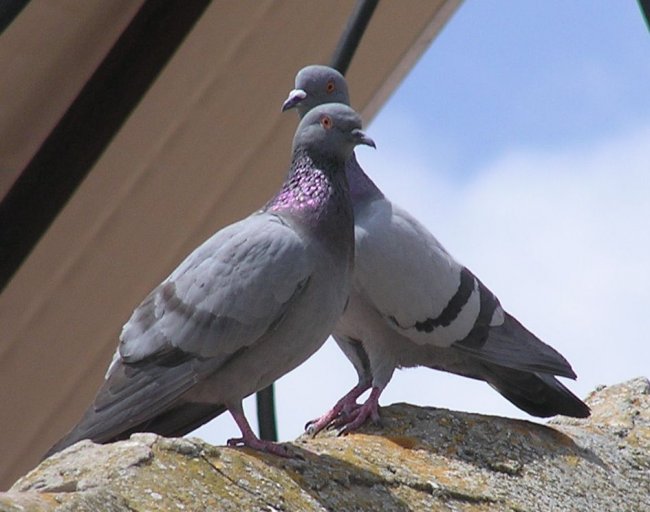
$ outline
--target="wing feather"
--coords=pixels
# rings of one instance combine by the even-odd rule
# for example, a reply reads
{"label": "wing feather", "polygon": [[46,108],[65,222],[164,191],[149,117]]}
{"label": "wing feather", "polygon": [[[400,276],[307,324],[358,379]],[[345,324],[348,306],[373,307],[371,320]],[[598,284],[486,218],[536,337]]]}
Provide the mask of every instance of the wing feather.
{"label": "wing feather", "polygon": [[464,272],[464,267],[455,261],[429,231],[409,214],[383,198],[371,203],[355,217],[355,230],[356,252],[354,286],[386,320],[393,329],[417,343],[447,346],[469,334],[479,313],[480,305],[479,284],[473,275]]}
{"label": "wing feather", "polygon": [[177,350],[201,358],[213,358],[226,357],[256,341],[282,316],[292,298],[301,291],[308,280],[312,270],[305,251],[304,242],[296,232],[275,215],[265,213],[249,217],[218,232],[187,257],[172,274],[155,289],[134,312],[131,318],[124,326],[120,340],[119,354],[126,363],[135,363],[141,360],[149,360]]}
{"label": "wing feather", "polygon": [[[184,395],[196,384],[253,344],[271,330],[283,316],[293,300],[301,294],[310,278],[312,267],[302,239],[292,228],[275,215],[259,213],[221,230],[190,254],[136,309],[122,331],[119,347],[107,372],[106,378],[93,403],[73,430],[54,446],[48,454],[58,451],[81,439],[89,438],[97,442],[105,442],[125,437],[130,432],[143,426],[155,429],[165,429],[162,434],[182,432],[206,418],[210,418],[223,410],[222,404],[195,404],[186,402]],[[186,415],[176,420],[167,416],[177,409]]]}

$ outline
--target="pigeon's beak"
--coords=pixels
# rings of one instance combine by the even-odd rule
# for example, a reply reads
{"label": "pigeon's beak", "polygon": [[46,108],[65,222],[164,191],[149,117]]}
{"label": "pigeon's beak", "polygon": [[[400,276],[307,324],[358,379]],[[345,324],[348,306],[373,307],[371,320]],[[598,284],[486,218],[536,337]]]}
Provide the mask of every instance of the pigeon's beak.
{"label": "pigeon's beak", "polygon": [[285,111],[295,107],[307,97],[307,93],[301,89],[293,89],[289,94],[282,106],[282,112],[286,112]]}
{"label": "pigeon's beak", "polygon": [[359,129],[352,130],[352,135],[354,140],[357,145],[363,144],[364,145],[370,146],[376,149],[376,144],[366,133]]}

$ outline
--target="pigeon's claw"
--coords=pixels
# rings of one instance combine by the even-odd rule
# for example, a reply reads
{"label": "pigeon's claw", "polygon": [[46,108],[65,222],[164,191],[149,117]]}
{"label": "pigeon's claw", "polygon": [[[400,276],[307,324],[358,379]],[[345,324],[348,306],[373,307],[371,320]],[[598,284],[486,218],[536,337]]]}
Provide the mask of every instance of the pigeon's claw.
{"label": "pigeon's claw", "polygon": [[342,407],[338,407],[340,402],[339,402],[330,410],[322,416],[313,420],[309,421],[305,426],[305,431],[309,436],[314,437],[322,430],[329,427],[329,425],[339,417],[342,411]]}
{"label": "pigeon's claw", "polygon": [[320,418],[317,419],[313,420],[312,420],[307,423],[304,428],[306,434],[313,438],[319,432],[318,425]]}
{"label": "pigeon's claw", "polygon": [[344,436],[359,429],[362,426],[370,419],[373,424],[381,426],[382,423],[378,411],[374,410],[372,406],[366,403],[348,417],[347,421],[338,423],[339,430],[338,435],[340,436]]}
{"label": "pigeon's claw", "polygon": [[227,444],[230,447],[246,446],[255,450],[261,451],[282,457],[289,458],[293,456],[292,454],[285,445],[269,441],[262,440],[254,436],[252,437],[245,437],[228,439]]}
{"label": "pigeon's claw", "polygon": [[232,416],[242,432],[242,437],[238,438],[232,438],[227,441],[227,446],[232,447],[245,446],[256,450],[265,452],[282,457],[293,457],[292,453],[284,445],[266,440],[262,440],[257,437],[253,431],[241,410],[230,410]]}
{"label": "pigeon's claw", "polygon": [[360,407],[356,402],[357,398],[365,392],[370,386],[369,384],[359,383],[353,388],[336,403],[333,408],[322,416],[308,422],[305,426],[305,432],[312,437],[316,435],[322,430],[329,427],[341,416],[347,416],[352,411]]}
{"label": "pigeon's claw", "polygon": [[353,411],[345,418],[341,417],[336,420],[337,426],[340,430],[338,435],[343,436],[359,429],[369,418],[374,424],[381,425],[381,419],[379,413],[379,406],[378,401],[382,390],[377,387],[373,387],[372,391],[365,403]]}

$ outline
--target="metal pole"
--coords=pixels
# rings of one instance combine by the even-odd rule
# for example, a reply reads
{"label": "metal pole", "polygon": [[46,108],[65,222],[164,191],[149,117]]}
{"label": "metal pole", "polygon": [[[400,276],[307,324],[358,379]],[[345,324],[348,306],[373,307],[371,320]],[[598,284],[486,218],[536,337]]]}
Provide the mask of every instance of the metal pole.
{"label": "metal pole", "polygon": [[259,437],[264,440],[274,441],[278,440],[276,422],[274,394],[274,386],[273,384],[261,390],[257,394],[257,409],[259,429]]}
{"label": "metal pole", "polygon": [[638,0],[639,6],[643,14],[648,29],[650,29],[650,0]]}
{"label": "metal pole", "polygon": [[29,0],[5,0],[0,2],[0,33],[2,33],[12,22],[15,18],[29,2]]}
{"label": "metal pole", "polygon": [[336,69],[344,75],[345,75],[362,37],[378,4],[379,0],[358,0],[338,43],[330,62],[330,66]]}

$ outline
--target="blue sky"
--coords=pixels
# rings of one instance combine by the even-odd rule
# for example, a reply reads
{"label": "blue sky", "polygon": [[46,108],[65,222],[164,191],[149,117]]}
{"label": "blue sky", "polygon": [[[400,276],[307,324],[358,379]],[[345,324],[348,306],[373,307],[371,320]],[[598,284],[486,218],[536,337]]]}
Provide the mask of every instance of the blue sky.
{"label": "blue sky", "polygon": [[477,0],[465,2],[383,111],[378,124],[386,117],[399,117],[400,113],[406,114],[417,127],[422,141],[431,140],[444,147],[448,170],[458,176],[478,170],[483,163],[514,147],[561,148],[589,142],[612,135],[627,127],[643,124],[650,118],[650,96],[646,90],[650,80],[650,68],[647,64],[650,39],[635,1],[511,1],[483,2]]}
{"label": "blue sky", "polygon": [[[504,307],[543,339],[565,355],[579,375],[578,381],[567,384],[582,397],[599,384],[610,384],[650,373],[650,340],[647,327],[650,315],[650,36],[636,2],[631,0],[493,1],[470,0],[465,2],[367,129],[378,144],[377,152],[362,149],[357,153],[364,168],[394,202],[409,209],[458,259],[474,271],[500,298]],[[290,440],[301,432],[305,421],[324,412],[357,381],[353,369],[331,340],[319,353],[277,383],[278,421],[281,440]],[[405,402],[530,419],[485,384],[423,368],[397,371],[379,403]],[[217,445],[239,433],[229,415],[224,415],[194,433]],[[253,398],[244,403],[251,424],[256,424]]]}

